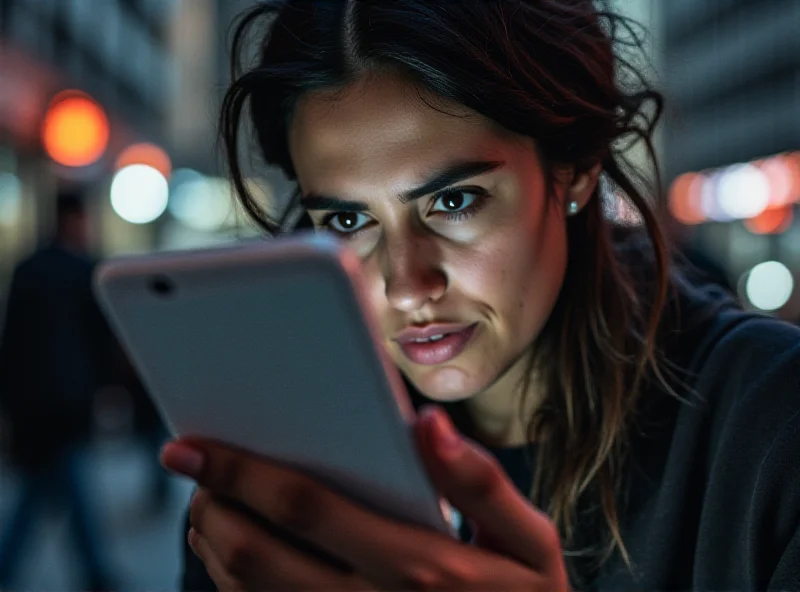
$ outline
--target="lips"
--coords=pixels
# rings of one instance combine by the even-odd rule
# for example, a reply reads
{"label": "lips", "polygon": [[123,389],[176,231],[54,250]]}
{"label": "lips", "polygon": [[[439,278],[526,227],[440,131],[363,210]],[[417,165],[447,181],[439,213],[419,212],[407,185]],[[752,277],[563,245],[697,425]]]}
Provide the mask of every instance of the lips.
{"label": "lips", "polygon": [[423,365],[435,365],[445,363],[453,359],[463,352],[474,334],[477,324],[468,325],[462,324],[431,324],[423,327],[410,327],[399,334],[395,339],[403,353],[412,362]]}

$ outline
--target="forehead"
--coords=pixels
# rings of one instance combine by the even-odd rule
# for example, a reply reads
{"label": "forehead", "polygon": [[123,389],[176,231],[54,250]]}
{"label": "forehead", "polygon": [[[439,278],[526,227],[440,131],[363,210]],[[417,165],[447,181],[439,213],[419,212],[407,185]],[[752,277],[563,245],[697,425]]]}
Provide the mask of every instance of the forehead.
{"label": "forehead", "polygon": [[511,141],[491,121],[463,107],[421,95],[416,87],[395,78],[383,77],[362,80],[337,93],[318,93],[307,96],[299,102],[290,129],[290,148],[301,186],[310,191],[317,182],[332,182],[356,179],[362,184],[371,180],[382,183],[404,184],[406,180],[454,161],[464,161],[482,158],[501,159],[511,147]]}

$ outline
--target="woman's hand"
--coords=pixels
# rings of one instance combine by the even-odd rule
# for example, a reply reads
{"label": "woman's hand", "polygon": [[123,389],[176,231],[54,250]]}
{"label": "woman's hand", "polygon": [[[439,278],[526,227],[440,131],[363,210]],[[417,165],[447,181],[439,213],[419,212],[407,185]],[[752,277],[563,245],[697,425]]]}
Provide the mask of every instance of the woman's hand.
{"label": "woman's hand", "polygon": [[[162,454],[162,463],[169,469],[195,479],[200,486],[192,501],[190,543],[220,590],[306,589],[349,590],[389,589],[528,590],[562,591],[568,587],[558,534],[552,523],[517,491],[495,460],[479,447],[457,435],[444,411],[430,408],[421,413],[415,429],[420,451],[434,485],[477,528],[478,545],[468,545],[444,535],[382,517],[339,495],[305,475],[246,453],[206,441],[168,443]],[[233,501],[332,557],[336,563],[302,552],[223,500]]]}

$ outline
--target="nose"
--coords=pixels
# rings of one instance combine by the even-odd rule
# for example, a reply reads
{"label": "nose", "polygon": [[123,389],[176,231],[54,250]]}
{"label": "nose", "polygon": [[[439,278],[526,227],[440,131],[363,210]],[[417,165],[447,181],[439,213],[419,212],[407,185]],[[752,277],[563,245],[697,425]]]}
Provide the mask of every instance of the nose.
{"label": "nose", "polygon": [[424,237],[421,232],[411,236],[406,236],[399,240],[387,241],[385,245],[383,271],[385,283],[385,293],[390,306],[402,312],[411,313],[419,310],[429,303],[438,301],[446,293],[448,281],[441,264],[440,251],[434,240]]}

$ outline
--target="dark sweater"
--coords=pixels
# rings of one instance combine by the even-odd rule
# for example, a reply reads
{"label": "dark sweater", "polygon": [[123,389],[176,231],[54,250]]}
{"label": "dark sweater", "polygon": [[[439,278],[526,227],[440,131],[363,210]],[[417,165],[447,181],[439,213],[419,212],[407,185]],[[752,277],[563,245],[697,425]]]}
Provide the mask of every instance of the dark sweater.
{"label": "dark sweater", "polygon": [[[616,554],[582,588],[594,590],[800,590],[800,474],[795,463],[800,462],[800,329],[783,322],[742,312],[724,291],[709,285],[699,287],[678,279],[680,321],[667,346],[669,360],[687,370],[681,395],[690,402],[655,393],[642,397],[641,421],[632,448],[626,502],[621,505],[621,532],[632,559],[633,573]],[[493,450],[518,487],[527,492],[533,470],[522,449]],[[185,547],[184,590],[214,590],[201,562]]]}

